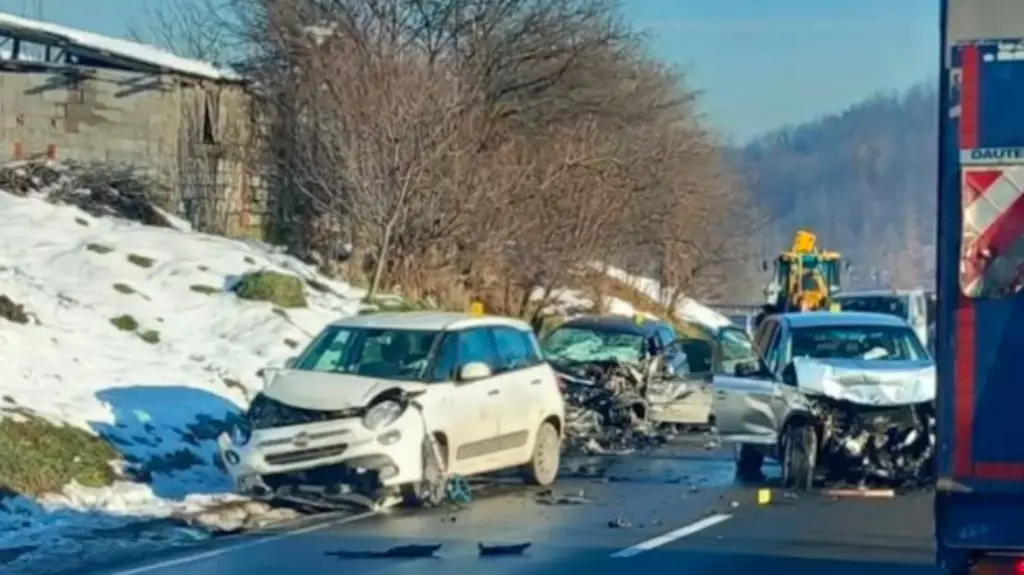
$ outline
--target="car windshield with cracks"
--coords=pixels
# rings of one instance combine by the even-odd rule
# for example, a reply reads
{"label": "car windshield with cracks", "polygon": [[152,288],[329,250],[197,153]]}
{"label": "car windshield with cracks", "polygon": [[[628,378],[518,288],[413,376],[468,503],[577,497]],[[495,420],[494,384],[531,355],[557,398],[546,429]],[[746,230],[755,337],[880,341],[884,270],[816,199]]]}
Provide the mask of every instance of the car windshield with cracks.
{"label": "car windshield with cracks", "polygon": [[645,336],[637,333],[578,327],[563,327],[555,330],[543,341],[542,348],[545,358],[554,363],[579,363],[615,360],[626,363],[637,364],[642,360],[645,348]]}

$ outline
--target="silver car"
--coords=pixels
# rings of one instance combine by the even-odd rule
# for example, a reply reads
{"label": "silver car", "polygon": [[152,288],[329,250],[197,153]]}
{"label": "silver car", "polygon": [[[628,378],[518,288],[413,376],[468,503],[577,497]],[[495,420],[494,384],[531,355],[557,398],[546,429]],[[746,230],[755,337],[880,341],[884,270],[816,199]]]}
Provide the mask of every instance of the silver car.
{"label": "silver car", "polygon": [[715,376],[713,386],[713,407],[722,441],[735,446],[739,475],[758,477],[766,456],[781,462],[784,486],[805,490],[821,477],[847,481],[866,481],[869,477],[914,482],[929,472],[934,448],[934,409],[935,383],[934,364],[909,323],[891,315],[851,312],[804,312],[768,317],[755,334],[755,345],[763,352],[764,364],[756,368],[739,366],[734,376]]}

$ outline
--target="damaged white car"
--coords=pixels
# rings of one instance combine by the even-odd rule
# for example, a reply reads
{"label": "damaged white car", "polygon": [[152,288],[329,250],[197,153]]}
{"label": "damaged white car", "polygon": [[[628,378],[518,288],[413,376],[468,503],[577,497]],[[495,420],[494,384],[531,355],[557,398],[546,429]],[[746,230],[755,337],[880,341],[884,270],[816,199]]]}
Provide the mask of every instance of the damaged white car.
{"label": "damaged white car", "polygon": [[759,477],[765,456],[780,461],[784,487],[808,490],[816,480],[861,484],[874,479],[902,485],[927,483],[931,479],[935,442],[935,370],[933,361],[908,323],[894,316],[873,313],[809,312],[770,316],[759,328],[754,342],[764,353],[765,363],[757,368],[741,369],[742,376],[715,376],[713,405],[722,441],[735,445],[739,475],[750,478]]}
{"label": "damaged white car", "polygon": [[286,368],[266,374],[267,387],[252,401],[246,416],[247,425],[219,438],[221,458],[240,492],[258,497],[289,499],[316,498],[375,501],[400,494],[412,503],[437,503],[444,495],[448,479],[519,467],[526,481],[547,486],[557,479],[564,422],[564,404],[554,372],[542,358],[536,338],[527,323],[507,318],[440,312],[373,314],[348,318],[327,326],[299,357],[289,360]]}

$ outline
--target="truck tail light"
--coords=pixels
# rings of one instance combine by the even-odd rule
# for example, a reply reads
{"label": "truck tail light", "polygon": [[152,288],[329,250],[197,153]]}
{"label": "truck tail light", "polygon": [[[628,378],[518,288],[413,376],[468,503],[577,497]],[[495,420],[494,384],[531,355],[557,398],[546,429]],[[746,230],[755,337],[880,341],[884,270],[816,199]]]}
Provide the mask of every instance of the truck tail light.
{"label": "truck tail light", "polygon": [[994,555],[980,557],[972,566],[970,570],[971,575],[1024,575],[1024,557],[1020,556]]}

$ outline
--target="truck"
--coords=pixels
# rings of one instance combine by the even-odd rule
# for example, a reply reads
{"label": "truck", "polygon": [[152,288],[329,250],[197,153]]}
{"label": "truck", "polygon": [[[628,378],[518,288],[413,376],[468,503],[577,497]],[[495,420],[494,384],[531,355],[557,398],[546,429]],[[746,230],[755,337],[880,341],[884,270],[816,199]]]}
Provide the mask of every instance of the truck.
{"label": "truck", "polygon": [[1024,292],[1024,132],[1024,2],[1004,0],[943,0],[940,5],[942,21],[942,72],[940,76],[937,283],[935,350],[937,369],[937,480],[933,506],[937,565],[947,575],[986,573],[1024,574],[1024,442],[1016,425],[1024,406]]}

